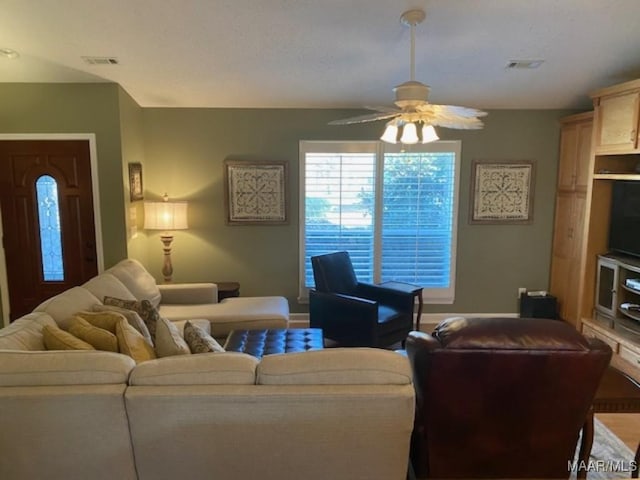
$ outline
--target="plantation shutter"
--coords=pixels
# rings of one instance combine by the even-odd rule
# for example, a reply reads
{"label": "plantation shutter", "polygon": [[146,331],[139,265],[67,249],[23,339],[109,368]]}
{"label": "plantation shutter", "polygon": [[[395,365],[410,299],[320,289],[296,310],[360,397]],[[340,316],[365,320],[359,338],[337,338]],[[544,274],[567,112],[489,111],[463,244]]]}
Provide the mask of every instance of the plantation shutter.
{"label": "plantation shutter", "polygon": [[450,265],[453,226],[454,186],[456,161],[454,152],[425,153],[421,152],[385,153],[384,159],[383,179],[381,273],[382,281],[393,280],[415,284],[428,288],[449,288],[451,276]]}
{"label": "plantation shutter", "polygon": [[374,220],[373,216],[376,158],[375,153],[307,153],[305,160],[305,246],[306,250],[305,283],[307,287],[314,287],[313,273],[310,262],[311,256],[343,250],[349,251],[358,280],[368,282],[373,281],[373,264]]}

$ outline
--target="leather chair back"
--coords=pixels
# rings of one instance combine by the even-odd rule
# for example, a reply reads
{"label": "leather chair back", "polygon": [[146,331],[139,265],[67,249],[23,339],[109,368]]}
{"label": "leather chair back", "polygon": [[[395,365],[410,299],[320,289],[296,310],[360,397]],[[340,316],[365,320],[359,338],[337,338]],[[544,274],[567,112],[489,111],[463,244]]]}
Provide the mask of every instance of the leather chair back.
{"label": "leather chair back", "polygon": [[574,459],[577,441],[600,380],[611,357],[611,349],[601,340],[585,338],[570,325],[558,320],[531,318],[457,318],[443,321],[431,335],[412,331],[406,341],[406,349],[412,366],[416,391],[417,411],[412,443],[412,462],[417,475],[433,478],[569,478],[569,461]]}
{"label": "leather chair back", "polygon": [[343,251],[311,257],[311,261],[314,275],[315,287],[317,291],[328,293],[337,293],[351,295],[356,291],[358,283],[356,275],[348,252]]}

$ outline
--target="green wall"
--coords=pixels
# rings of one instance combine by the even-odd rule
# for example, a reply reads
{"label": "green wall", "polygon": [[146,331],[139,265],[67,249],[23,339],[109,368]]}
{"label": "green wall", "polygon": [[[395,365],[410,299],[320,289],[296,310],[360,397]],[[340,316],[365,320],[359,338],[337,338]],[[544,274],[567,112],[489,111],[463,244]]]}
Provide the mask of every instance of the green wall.
{"label": "green wall", "polygon": [[[360,113],[352,110],[292,109],[198,109],[140,108],[130,96],[116,84],[0,84],[0,133],[95,133],[97,138],[102,222],[106,267],[127,256],[141,260],[160,282],[161,278],[162,249],[158,234],[142,232],[142,202],[128,202],[127,163],[142,162],[145,199],[158,199],[165,191],[172,199],[189,200],[189,230],[176,232],[173,248],[174,281],[240,281],[242,295],[285,295],[293,312],[306,311],[306,305],[298,305],[298,140],[370,140],[378,137],[383,127],[381,123],[336,127],[326,122]],[[490,110],[484,131],[439,130],[442,140],[462,139],[462,162],[459,209],[456,302],[452,305],[427,305],[425,312],[472,312],[485,313],[516,312],[516,288],[546,289],[548,285],[559,139],[559,118],[574,111],[540,110]],[[280,226],[226,226],[222,181],[224,158],[288,161],[289,165],[289,224]],[[536,160],[534,222],[530,225],[472,225],[468,224],[471,164],[474,159],[495,160]]]}
{"label": "green wall", "polygon": [[105,267],[112,265],[127,255],[126,236],[124,218],[120,124],[118,99],[120,87],[115,84],[0,84],[0,133],[6,134],[11,133],[94,133],[96,137],[103,241]]}
{"label": "green wall", "polygon": [[[326,125],[329,120],[354,115],[354,111],[271,109],[143,109],[143,117],[146,159],[145,187],[149,196],[159,196],[166,191],[171,197],[190,201],[190,230],[176,233],[173,251],[174,276],[175,280],[239,280],[243,295],[286,295],[293,311],[305,311],[307,306],[298,304],[298,140],[361,140],[378,138],[383,127],[380,123],[341,127]],[[456,302],[452,305],[429,305],[426,312],[516,312],[518,286],[536,290],[548,288],[550,254],[554,211],[560,116],[573,112],[544,110],[514,111],[490,111],[484,131],[439,130],[443,139],[462,139],[462,163],[460,193]],[[229,226],[225,224],[223,188],[223,162],[225,158],[276,160],[289,161],[290,221],[287,226]],[[534,222],[530,225],[472,225],[468,223],[471,164],[474,159],[495,160],[536,160]],[[151,237],[149,264],[156,276],[162,266],[160,241]]]}

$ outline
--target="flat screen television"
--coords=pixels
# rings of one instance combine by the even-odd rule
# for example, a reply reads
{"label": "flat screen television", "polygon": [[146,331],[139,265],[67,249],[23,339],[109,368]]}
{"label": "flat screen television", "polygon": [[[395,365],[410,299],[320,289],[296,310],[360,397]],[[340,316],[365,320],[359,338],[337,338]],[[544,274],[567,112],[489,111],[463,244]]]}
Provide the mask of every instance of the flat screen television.
{"label": "flat screen television", "polygon": [[613,183],[609,234],[609,249],[612,251],[640,257],[640,181],[616,181]]}

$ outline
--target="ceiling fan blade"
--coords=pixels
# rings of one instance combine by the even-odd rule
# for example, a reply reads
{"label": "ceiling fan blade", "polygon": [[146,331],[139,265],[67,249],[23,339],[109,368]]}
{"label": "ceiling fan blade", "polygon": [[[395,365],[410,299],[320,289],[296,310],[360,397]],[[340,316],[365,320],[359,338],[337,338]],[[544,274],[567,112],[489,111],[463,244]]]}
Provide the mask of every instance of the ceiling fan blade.
{"label": "ceiling fan blade", "polygon": [[329,125],[343,125],[368,122],[382,120],[398,116],[401,112],[397,111],[386,113],[382,112],[357,116],[344,119],[336,120],[329,122]]}
{"label": "ceiling fan blade", "polygon": [[385,106],[366,106],[363,108],[370,110],[386,113],[400,113],[403,111],[395,107]]}
{"label": "ceiling fan blade", "polygon": [[481,129],[484,124],[478,117],[487,116],[486,112],[473,108],[449,105],[443,105],[425,104],[417,107],[416,110],[428,117],[426,120],[433,125],[447,128],[462,129]]}

